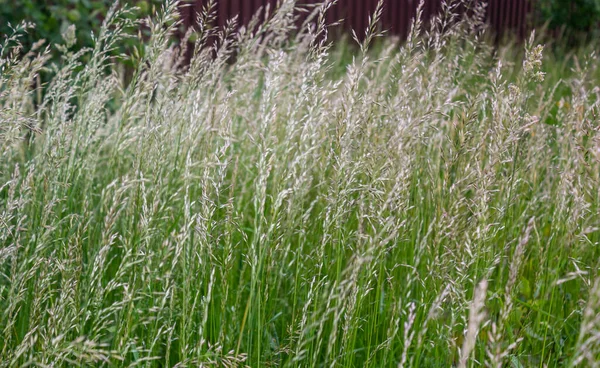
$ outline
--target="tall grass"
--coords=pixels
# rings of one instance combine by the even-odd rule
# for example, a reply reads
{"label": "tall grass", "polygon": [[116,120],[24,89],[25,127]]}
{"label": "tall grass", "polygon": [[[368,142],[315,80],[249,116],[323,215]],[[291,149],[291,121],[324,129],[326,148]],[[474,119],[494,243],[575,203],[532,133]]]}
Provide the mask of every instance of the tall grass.
{"label": "tall grass", "polygon": [[495,49],[487,43],[480,8],[468,19],[454,17],[451,2],[439,19],[426,26],[417,19],[406,44],[387,38],[374,50],[380,8],[360,41],[360,51],[342,73],[334,71],[339,48],[327,42],[324,12],[330,1],[312,10],[311,21],[298,29],[292,0],[285,0],[267,19],[236,31],[235,19],[223,30],[208,26],[215,13],[210,4],[200,17],[201,30],[189,68],[169,39],[178,25],[175,2],[167,2],[160,16],[146,23],[152,34],[139,58],[131,83],[123,86],[110,51],[132,26],[126,11],[115,7],[108,16],[92,50],[69,50],[69,32],[62,47],[63,63],[42,96],[35,87],[37,75],[47,66],[49,49],[22,50],[17,35],[4,41],[0,55],[0,367],[38,366],[253,367],[567,367],[600,365],[600,245],[600,70],[597,54],[582,51],[563,62],[545,54],[532,36],[521,53],[518,46]]}

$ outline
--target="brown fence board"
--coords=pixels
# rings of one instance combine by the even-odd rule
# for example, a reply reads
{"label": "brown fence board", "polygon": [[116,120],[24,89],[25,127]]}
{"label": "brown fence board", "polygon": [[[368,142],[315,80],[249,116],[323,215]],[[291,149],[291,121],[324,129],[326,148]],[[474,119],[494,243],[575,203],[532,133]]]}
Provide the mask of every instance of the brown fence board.
{"label": "brown fence board", "polygon": [[[240,9],[241,11],[240,5],[240,1],[234,0],[228,0],[230,1],[229,8],[229,18],[231,18],[237,15],[238,17],[240,14]],[[219,11],[222,11],[221,6],[219,3]],[[240,22],[242,22],[241,16],[238,20]]]}
{"label": "brown fence board", "polygon": [[[531,0],[488,0],[487,9],[487,19],[492,28],[499,34],[512,30],[521,37],[526,37],[532,9]],[[368,23],[368,19],[376,7],[378,0],[339,0],[337,4],[331,8],[326,17],[328,23],[332,23],[340,19],[344,19],[344,29],[354,29],[359,36],[363,36]],[[412,19],[415,15],[419,0],[385,0],[381,24],[384,29],[403,38],[407,36]],[[247,24],[258,9],[270,3],[271,11],[279,0],[217,0],[217,21],[221,27],[235,15],[239,15],[239,25]],[[442,2],[448,0],[424,0],[423,17],[426,21],[440,12],[442,8]],[[193,24],[196,17],[195,13],[201,10],[203,5],[208,0],[197,0],[193,7],[182,8],[182,14],[185,24]],[[320,0],[298,0],[299,4],[315,4]]]}

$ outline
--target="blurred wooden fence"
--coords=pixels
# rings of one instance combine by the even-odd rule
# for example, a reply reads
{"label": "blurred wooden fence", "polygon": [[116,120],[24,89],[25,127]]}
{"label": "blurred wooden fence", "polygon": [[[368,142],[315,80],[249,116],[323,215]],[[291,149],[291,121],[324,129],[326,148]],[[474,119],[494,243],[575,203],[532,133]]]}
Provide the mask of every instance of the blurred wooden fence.
{"label": "blurred wooden fence", "polygon": [[[529,21],[533,10],[531,2],[535,0],[487,0],[487,21],[498,34],[503,34],[507,31],[513,31],[521,37],[525,36],[529,29]],[[344,28],[353,29],[362,34],[367,25],[369,15],[373,13],[378,0],[340,0],[327,14],[328,22],[332,23],[344,18]],[[386,0],[382,17],[382,26],[391,33],[403,37],[407,35],[411,21],[415,15],[419,0]],[[223,25],[226,21],[234,16],[239,15],[240,23],[244,24],[248,22],[259,7],[269,4],[273,7],[277,4],[277,0],[216,0],[219,25]],[[193,0],[191,6],[182,9],[182,15],[187,25],[194,24],[195,14],[201,10],[207,0]],[[423,14],[425,21],[440,12],[443,0],[425,0]],[[299,0],[299,4],[316,3],[320,0]],[[476,0],[472,3],[486,1],[484,0]]]}

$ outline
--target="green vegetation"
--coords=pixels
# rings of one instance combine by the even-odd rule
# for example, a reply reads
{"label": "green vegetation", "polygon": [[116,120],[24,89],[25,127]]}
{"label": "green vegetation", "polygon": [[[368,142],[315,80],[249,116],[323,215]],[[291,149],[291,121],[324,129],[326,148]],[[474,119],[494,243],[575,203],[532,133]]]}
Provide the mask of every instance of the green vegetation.
{"label": "green vegetation", "polygon": [[590,37],[598,37],[598,30],[600,27],[600,0],[541,0],[537,2],[537,6],[540,12],[540,21],[547,22],[548,27],[554,30],[561,29],[565,36],[574,40],[578,38],[588,39]]}
{"label": "green vegetation", "polygon": [[[600,354],[600,245],[600,66],[597,54],[583,48],[566,58],[555,58],[532,38],[523,46],[496,49],[485,42],[481,15],[448,24],[449,8],[422,38],[418,21],[405,45],[386,38],[374,49],[376,13],[358,53],[342,73],[334,69],[344,51],[325,42],[322,8],[314,10],[315,27],[296,29],[292,1],[285,1],[266,23],[238,32],[203,27],[189,69],[180,68],[178,49],[170,46],[170,34],[178,28],[174,1],[148,27],[150,34],[130,83],[125,87],[109,52],[128,32],[128,12],[110,11],[92,49],[79,51],[67,31],[61,49],[63,63],[42,97],[32,85],[51,57],[44,49],[22,50],[15,35],[3,44],[0,56],[0,366],[213,367],[553,367],[598,366]],[[218,38],[219,52],[201,45]],[[203,25],[211,21],[207,9]]]}
{"label": "green vegetation", "polygon": [[[0,0],[0,43],[5,36],[13,34],[16,29],[21,28],[21,34],[19,41],[27,51],[37,43],[40,48],[42,39],[45,45],[57,45],[63,42],[63,35],[70,27],[75,30],[75,43],[74,48],[78,50],[94,46],[93,33],[97,33],[110,9],[115,4],[115,0],[56,0],[50,1],[28,0]],[[130,9],[126,16],[133,22],[149,16],[155,9],[161,7],[163,0],[142,0],[132,2],[135,6]],[[114,55],[131,55],[134,49],[140,47],[139,35],[135,33],[130,37],[121,39],[113,52]],[[138,24],[129,24],[132,30],[139,30],[142,37],[150,36],[147,29]],[[54,47],[50,51],[55,62],[59,63],[59,53]],[[130,64],[129,57],[122,60],[126,65]],[[88,54],[82,56],[87,60]]]}

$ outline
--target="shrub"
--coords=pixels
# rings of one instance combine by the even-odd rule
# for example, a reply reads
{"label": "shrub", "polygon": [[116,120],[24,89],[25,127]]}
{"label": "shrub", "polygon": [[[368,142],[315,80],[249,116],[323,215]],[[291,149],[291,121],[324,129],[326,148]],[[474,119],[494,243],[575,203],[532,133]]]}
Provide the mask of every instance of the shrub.
{"label": "shrub", "polygon": [[537,2],[540,10],[542,21],[547,23],[551,30],[561,30],[565,32],[567,37],[571,39],[582,38],[586,39],[590,36],[597,35],[598,28],[600,27],[600,0],[543,0]]}
{"label": "shrub", "polygon": [[[27,32],[18,39],[25,49],[29,49],[34,43],[44,39],[47,44],[55,45],[63,43],[62,36],[68,27],[75,26],[77,43],[74,48],[79,49],[93,46],[92,35],[98,32],[108,10],[116,2],[112,0],[66,0],[50,1],[28,0],[0,0],[0,36],[6,37],[12,34],[15,28],[23,22],[29,23],[33,27],[27,27]],[[136,2],[129,17],[133,19],[149,16],[152,12],[153,8],[162,4],[162,0],[142,0]],[[131,51],[132,47],[139,45],[139,41],[134,38],[128,38],[122,40],[115,51],[115,55]],[[58,53],[53,49],[53,59],[57,59]]]}

